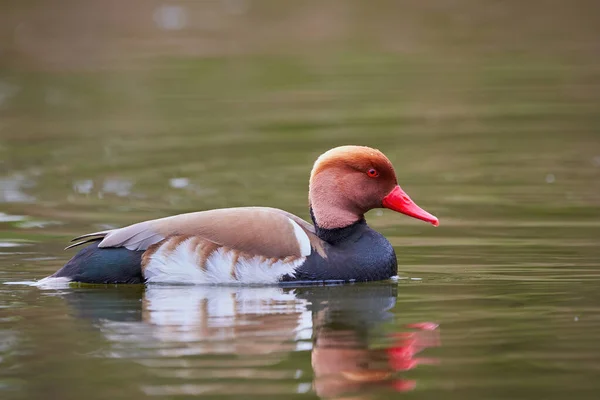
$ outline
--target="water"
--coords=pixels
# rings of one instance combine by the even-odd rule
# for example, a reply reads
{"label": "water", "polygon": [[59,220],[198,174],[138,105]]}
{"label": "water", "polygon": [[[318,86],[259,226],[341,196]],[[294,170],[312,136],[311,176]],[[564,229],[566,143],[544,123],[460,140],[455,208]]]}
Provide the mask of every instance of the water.
{"label": "water", "polygon": [[389,237],[398,255],[400,280],[394,282],[324,287],[248,288],[186,287],[80,287],[45,290],[23,284],[0,285],[0,398],[5,399],[182,398],[200,396],[226,398],[301,398],[596,399],[599,388],[600,276],[600,141],[600,59],[597,52],[598,8],[595,2],[569,4],[441,2],[411,3],[382,2],[376,9],[361,1],[329,2],[327,6],[260,1],[218,1],[163,5],[143,1],[130,9],[96,6],[91,1],[48,8],[46,1],[0,6],[0,225],[0,283],[34,281],[55,272],[74,252],[63,250],[72,236],[173,214],[219,207],[258,205],[279,207],[308,219],[306,182],[314,158],[332,146],[361,143],[382,149],[395,164],[401,185],[419,205],[441,218],[439,228],[379,209],[366,215],[371,226]]}

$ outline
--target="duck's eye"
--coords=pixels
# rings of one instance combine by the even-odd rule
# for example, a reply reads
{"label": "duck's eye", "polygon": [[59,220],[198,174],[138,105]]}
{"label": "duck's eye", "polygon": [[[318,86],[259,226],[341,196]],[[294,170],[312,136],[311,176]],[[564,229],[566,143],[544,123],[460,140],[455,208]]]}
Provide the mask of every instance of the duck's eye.
{"label": "duck's eye", "polygon": [[375,169],[372,168],[368,170],[367,173],[369,177],[373,177],[374,178],[379,176],[379,172]]}

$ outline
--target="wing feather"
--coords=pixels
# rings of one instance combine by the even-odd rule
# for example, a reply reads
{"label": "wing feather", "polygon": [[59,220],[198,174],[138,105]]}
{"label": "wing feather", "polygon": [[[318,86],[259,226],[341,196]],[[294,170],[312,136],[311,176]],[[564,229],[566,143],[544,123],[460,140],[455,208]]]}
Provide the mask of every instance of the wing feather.
{"label": "wing feather", "polygon": [[[278,258],[307,256],[314,249],[324,256],[323,243],[315,234],[312,225],[294,215],[279,209],[260,207],[242,207],[239,208],[220,209],[184,214],[138,223],[118,229],[104,231],[83,235],[74,239],[94,238],[89,240],[101,240],[99,247],[125,247],[131,250],[146,250],[151,246],[175,235],[202,237],[218,245],[259,256]],[[85,243],[85,241],[74,244],[70,247]]]}

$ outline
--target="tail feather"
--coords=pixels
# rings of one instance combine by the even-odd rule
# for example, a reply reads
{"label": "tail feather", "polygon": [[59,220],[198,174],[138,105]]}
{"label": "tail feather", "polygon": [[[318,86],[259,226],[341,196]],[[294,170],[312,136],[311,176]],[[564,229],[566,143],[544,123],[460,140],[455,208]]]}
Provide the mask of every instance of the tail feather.
{"label": "tail feather", "polygon": [[144,251],[139,251],[129,250],[125,248],[98,248],[99,239],[95,239],[93,243],[82,249],[58,271],[51,276],[55,278],[64,277],[76,282],[108,284],[117,283],[129,284],[144,283],[141,266],[141,258]]}
{"label": "tail feather", "polygon": [[112,230],[108,230],[91,233],[86,234],[78,236],[72,239],[71,238],[71,242],[75,242],[74,241],[86,238],[94,237],[98,237],[98,239],[105,237],[108,233],[112,232],[114,230],[110,229]]}
{"label": "tail feather", "polygon": [[89,239],[74,243],[64,248],[66,249],[63,250],[67,250],[84,244],[96,241],[101,241],[102,239],[102,237],[92,237],[94,238],[89,238]]}

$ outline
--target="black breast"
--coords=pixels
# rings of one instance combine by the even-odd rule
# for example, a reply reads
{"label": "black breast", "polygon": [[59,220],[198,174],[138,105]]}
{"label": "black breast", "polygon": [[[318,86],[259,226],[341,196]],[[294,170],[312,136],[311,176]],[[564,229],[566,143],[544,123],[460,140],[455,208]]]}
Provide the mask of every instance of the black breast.
{"label": "black breast", "polygon": [[317,253],[313,251],[304,264],[297,269],[294,277],[284,277],[283,281],[362,281],[385,280],[397,274],[397,262],[394,250],[390,243],[384,236],[368,227],[364,219],[361,220],[347,227],[328,230],[316,226],[317,235],[327,243],[325,250],[327,257],[322,257]]}

